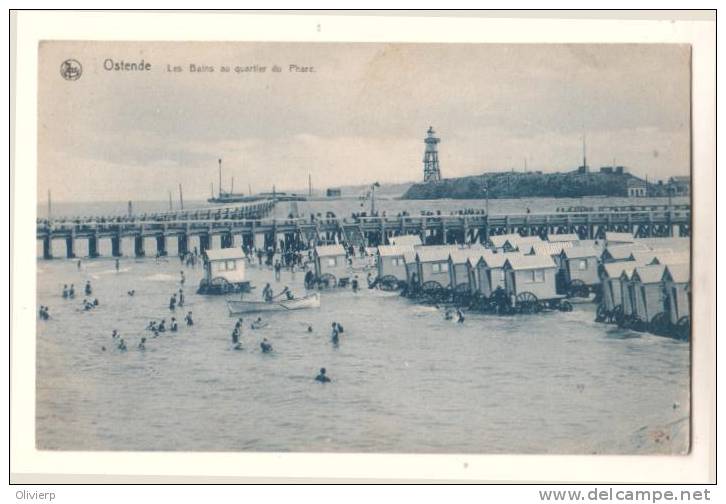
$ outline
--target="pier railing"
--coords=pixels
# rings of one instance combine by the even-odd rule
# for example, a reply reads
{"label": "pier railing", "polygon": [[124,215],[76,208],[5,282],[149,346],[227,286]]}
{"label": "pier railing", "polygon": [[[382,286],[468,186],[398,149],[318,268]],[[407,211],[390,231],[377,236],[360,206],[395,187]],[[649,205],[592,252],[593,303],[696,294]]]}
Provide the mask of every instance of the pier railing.
{"label": "pier railing", "polygon": [[338,242],[361,241],[355,244],[375,245],[386,242],[392,236],[403,234],[419,234],[424,243],[461,243],[484,242],[492,235],[511,233],[546,236],[552,233],[575,233],[582,239],[601,239],[607,231],[629,232],[639,237],[662,236],[690,236],[691,219],[690,208],[668,209],[625,212],[604,211],[495,214],[491,215],[469,214],[344,217],[322,217],[272,218],[261,216],[251,218],[234,212],[212,212],[212,218],[202,214],[143,217],[124,221],[104,219],[38,221],[36,238],[43,241],[44,257],[52,257],[52,240],[66,240],[66,256],[73,257],[74,241],[80,239],[88,240],[89,255],[98,255],[98,239],[111,239],[113,255],[121,255],[121,239],[131,237],[135,239],[135,254],[144,255],[144,238],[157,238],[157,251],[165,255],[167,238],[175,237],[179,252],[187,251],[190,238],[196,237],[202,250],[209,247],[213,236],[219,236],[223,247],[233,245],[235,236],[240,235],[242,244],[254,245],[256,236],[263,235],[265,246],[278,247],[280,236],[285,243]]}

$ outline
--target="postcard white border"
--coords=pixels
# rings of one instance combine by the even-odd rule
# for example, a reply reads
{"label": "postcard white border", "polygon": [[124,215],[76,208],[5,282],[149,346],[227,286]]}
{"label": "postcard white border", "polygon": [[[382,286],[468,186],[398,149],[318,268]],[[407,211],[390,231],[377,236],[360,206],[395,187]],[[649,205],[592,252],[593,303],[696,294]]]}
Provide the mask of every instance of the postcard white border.
{"label": "postcard white border", "polygon": [[[15,109],[11,187],[15,201],[11,214],[11,450],[11,482],[115,481],[114,476],[137,482],[135,475],[148,481],[185,482],[291,479],[382,481],[592,482],[706,482],[715,479],[715,129],[715,22],[698,20],[514,19],[365,15],[337,15],[308,13],[301,15],[231,13],[37,12],[16,12]],[[242,453],[203,453],[65,452],[37,451],[34,446],[35,398],[35,315],[36,251],[35,238],[37,135],[37,72],[39,40],[381,42],[522,43],[686,43],[693,47],[693,186],[694,200],[693,277],[694,321],[692,391],[692,450],[688,456],[573,456]]]}

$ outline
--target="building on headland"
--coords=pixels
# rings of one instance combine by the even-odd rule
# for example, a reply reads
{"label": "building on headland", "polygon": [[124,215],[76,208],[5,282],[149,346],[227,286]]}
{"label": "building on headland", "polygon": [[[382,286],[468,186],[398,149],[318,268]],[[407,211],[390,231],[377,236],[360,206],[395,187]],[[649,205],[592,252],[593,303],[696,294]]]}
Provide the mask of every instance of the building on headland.
{"label": "building on headland", "polygon": [[437,145],[441,140],[435,136],[435,132],[431,126],[427,132],[427,136],[424,140],[426,147],[425,146],[424,165],[424,182],[435,182],[441,180],[441,175],[439,163]]}
{"label": "building on headland", "polygon": [[671,187],[673,192],[672,193],[673,196],[690,196],[691,188],[691,181],[690,176],[674,176],[669,179],[669,184]]}
{"label": "building on headland", "polygon": [[331,198],[337,198],[341,197],[342,193],[340,188],[328,188],[326,191],[326,197]]}
{"label": "building on headland", "polygon": [[627,196],[632,198],[633,197],[647,197],[647,183],[640,179],[634,177],[627,180]]}

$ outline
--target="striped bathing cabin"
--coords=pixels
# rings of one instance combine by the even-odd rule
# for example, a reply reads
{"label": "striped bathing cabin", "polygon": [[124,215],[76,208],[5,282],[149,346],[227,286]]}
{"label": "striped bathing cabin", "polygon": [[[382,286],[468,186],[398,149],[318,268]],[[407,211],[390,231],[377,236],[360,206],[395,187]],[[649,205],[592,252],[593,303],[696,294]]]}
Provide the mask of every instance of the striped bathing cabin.
{"label": "striped bathing cabin", "polygon": [[664,289],[668,299],[669,322],[675,326],[683,317],[690,317],[690,303],[691,299],[690,288],[690,266],[687,262],[682,264],[670,264],[665,267],[662,279]]}
{"label": "striped bathing cabin", "polygon": [[506,281],[504,267],[507,258],[521,254],[518,252],[510,253],[491,253],[482,255],[475,266],[476,291],[485,297],[489,298],[498,287],[505,289],[506,285]]}
{"label": "striped bathing cabin", "polygon": [[626,272],[628,278],[638,264],[636,261],[621,261],[603,264],[600,267],[600,276],[602,288],[602,301],[604,309],[607,313],[612,313],[618,305],[622,305],[622,291],[623,273]]}
{"label": "striped bathing cabin", "polygon": [[449,255],[449,269],[450,287],[455,290],[460,291],[475,292],[476,286],[476,269],[470,265],[476,264],[483,255],[488,254],[492,255],[492,252],[479,246],[451,251]]}
{"label": "striped bathing cabin", "polygon": [[556,291],[556,275],[557,267],[554,261],[548,256],[524,255],[508,255],[504,264],[505,278],[505,289],[507,294],[515,298],[521,294],[527,292],[531,293],[540,300],[554,299],[559,297]]}
{"label": "striped bathing cabin", "polygon": [[662,282],[665,266],[658,264],[642,266],[636,267],[631,276],[629,288],[630,288],[633,302],[632,311],[633,315],[639,320],[648,323],[652,321],[654,317],[666,310],[666,303],[667,299],[664,295]]}

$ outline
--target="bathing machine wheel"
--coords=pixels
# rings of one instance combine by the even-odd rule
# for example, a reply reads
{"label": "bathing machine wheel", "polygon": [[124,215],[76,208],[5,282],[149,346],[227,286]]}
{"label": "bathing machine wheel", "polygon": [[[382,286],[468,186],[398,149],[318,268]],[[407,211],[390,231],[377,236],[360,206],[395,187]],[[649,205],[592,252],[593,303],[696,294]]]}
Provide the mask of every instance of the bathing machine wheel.
{"label": "bathing machine wheel", "polygon": [[579,279],[575,279],[570,282],[567,292],[567,296],[571,298],[575,297],[580,298],[588,298],[590,291],[587,285]]}
{"label": "bathing machine wheel", "polygon": [[211,280],[210,285],[210,291],[220,294],[226,294],[232,292],[235,288],[224,278],[220,277],[216,277]]}
{"label": "bathing machine wheel", "polygon": [[655,334],[661,336],[665,336],[670,335],[671,331],[671,325],[669,315],[667,312],[660,312],[653,317],[650,324],[650,331]]}
{"label": "bathing machine wheel", "polygon": [[675,334],[677,338],[684,341],[688,341],[690,338],[691,329],[690,316],[685,316],[680,318],[677,322],[675,326]]}
{"label": "bathing machine wheel", "polygon": [[463,283],[458,285],[457,285],[453,292],[453,297],[454,303],[460,306],[468,306],[472,305],[473,301],[473,295],[471,294],[470,287],[468,283]]}
{"label": "bathing machine wheel", "polygon": [[395,276],[391,275],[385,275],[378,281],[378,285],[380,290],[387,291],[396,291],[399,287],[399,281]]}
{"label": "bathing machine wheel", "polygon": [[427,281],[422,284],[421,289],[423,294],[428,301],[433,302],[440,302],[444,300],[446,294],[446,290],[444,288],[439,282],[435,281]]}
{"label": "bathing machine wheel", "polygon": [[526,314],[535,313],[541,311],[541,306],[539,303],[537,296],[530,292],[522,292],[516,296],[516,305],[520,313],[528,313]]}

